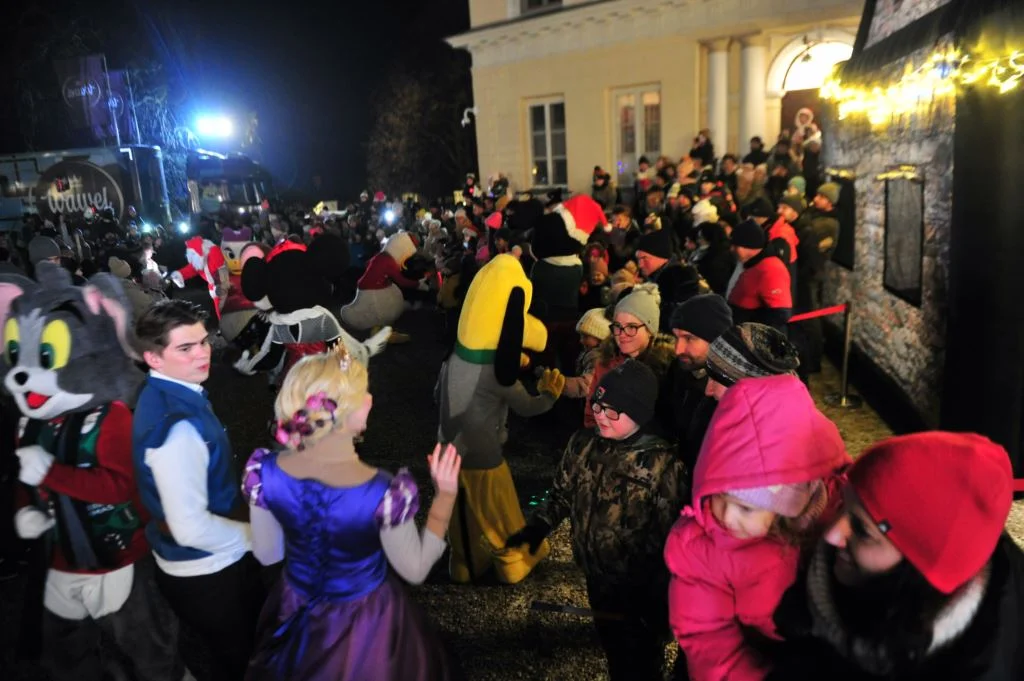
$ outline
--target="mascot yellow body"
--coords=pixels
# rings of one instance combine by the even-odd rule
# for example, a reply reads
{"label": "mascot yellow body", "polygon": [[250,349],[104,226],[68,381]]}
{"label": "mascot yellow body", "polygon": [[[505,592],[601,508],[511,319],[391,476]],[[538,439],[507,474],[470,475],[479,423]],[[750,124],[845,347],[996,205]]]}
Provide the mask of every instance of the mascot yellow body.
{"label": "mascot yellow body", "polygon": [[526,525],[508,465],[502,454],[508,408],[522,416],[532,416],[548,411],[560,395],[566,379],[556,371],[546,371],[538,383],[539,395],[531,395],[518,380],[524,349],[539,351],[546,346],[547,333],[540,321],[526,313],[532,299],[532,287],[517,259],[510,255],[499,255],[478,272],[468,291],[460,317],[456,347],[442,368],[438,383],[440,410],[439,440],[454,443],[463,460],[459,503],[450,528],[451,553],[450,570],[452,580],[463,583],[475,580],[493,568],[502,583],[519,583],[551,549],[546,541],[534,555],[525,548],[505,548],[506,538]]}

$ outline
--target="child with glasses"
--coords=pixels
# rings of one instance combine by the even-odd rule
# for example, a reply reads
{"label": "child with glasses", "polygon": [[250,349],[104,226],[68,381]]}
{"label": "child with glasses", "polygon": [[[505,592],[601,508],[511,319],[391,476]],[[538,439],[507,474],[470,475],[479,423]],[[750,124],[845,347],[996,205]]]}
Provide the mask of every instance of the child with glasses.
{"label": "child with glasses", "polygon": [[570,520],[574,558],[586,575],[589,598],[599,638],[606,655],[611,681],[661,679],[661,667],[669,635],[666,598],[668,574],[661,556],[666,537],[688,496],[685,469],[670,443],[650,431],[658,392],[658,379],[645,363],[629,358],[603,376],[595,388],[589,408],[597,429],[578,431],[568,443],[546,503],[521,531],[509,537],[508,546],[528,545],[533,552],[548,534],[566,518]]}

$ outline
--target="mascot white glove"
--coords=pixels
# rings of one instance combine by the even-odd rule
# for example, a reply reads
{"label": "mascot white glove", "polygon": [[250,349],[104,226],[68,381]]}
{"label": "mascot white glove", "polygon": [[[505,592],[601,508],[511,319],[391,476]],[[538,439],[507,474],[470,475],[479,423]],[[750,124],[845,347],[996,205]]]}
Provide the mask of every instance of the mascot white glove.
{"label": "mascot white glove", "polygon": [[49,514],[32,507],[24,507],[15,514],[14,521],[15,529],[19,537],[27,540],[36,539],[55,525],[55,519]]}
{"label": "mascot white glove", "polygon": [[179,288],[184,288],[185,282],[182,274],[178,271],[174,271],[168,275],[168,279],[173,283]]}
{"label": "mascot white glove", "polygon": [[46,476],[54,461],[54,456],[38,445],[31,445],[15,449],[20,462],[19,479],[22,483],[32,486],[38,486]]}
{"label": "mascot white glove", "polygon": [[255,375],[256,371],[251,367],[251,361],[250,352],[247,350],[242,353],[240,358],[233,364],[233,368],[241,374],[249,376]]}

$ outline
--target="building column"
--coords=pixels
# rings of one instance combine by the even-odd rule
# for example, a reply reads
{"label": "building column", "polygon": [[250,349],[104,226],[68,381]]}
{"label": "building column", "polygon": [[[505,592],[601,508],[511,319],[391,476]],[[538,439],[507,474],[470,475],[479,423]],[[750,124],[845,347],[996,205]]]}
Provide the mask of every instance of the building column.
{"label": "building column", "polygon": [[723,38],[708,43],[707,118],[707,126],[710,130],[712,142],[715,148],[716,156],[720,157],[727,152],[728,114],[728,54],[729,38]]}
{"label": "building column", "polygon": [[[754,35],[742,38],[741,59],[741,86],[739,128],[739,148],[746,150],[751,136],[766,136],[766,112],[767,108],[766,89],[767,66],[766,51],[766,42],[763,35]],[[765,139],[766,146],[770,146],[770,140]]]}

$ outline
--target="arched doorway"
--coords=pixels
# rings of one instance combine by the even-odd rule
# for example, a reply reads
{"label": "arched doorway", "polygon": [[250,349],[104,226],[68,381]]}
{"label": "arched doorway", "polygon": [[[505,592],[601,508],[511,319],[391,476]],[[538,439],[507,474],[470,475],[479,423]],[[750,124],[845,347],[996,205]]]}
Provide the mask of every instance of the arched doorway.
{"label": "arched doorway", "polygon": [[837,63],[847,60],[852,55],[854,36],[840,30],[828,30],[795,38],[780,51],[769,68],[766,86],[769,108],[769,122],[777,122],[776,130],[788,129],[793,132],[812,123],[820,125],[818,89],[823,85]]}

